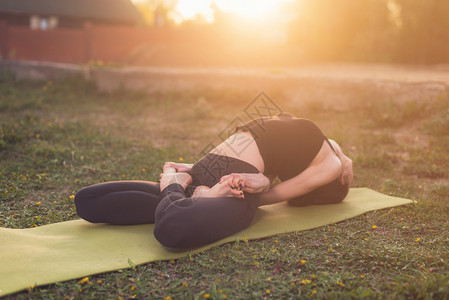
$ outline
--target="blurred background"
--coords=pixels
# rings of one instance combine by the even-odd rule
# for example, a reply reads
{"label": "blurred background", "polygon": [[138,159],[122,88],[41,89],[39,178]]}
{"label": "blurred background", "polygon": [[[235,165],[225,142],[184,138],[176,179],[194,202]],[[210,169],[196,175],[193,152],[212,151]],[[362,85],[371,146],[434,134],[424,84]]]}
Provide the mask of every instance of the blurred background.
{"label": "blurred background", "polygon": [[449,1],[443,0],[261,0],[59,0],[0,0],[0,36],[1,54],[2,58],[82,63],[151,66],[229,67],[274,66],[296,66],[308,63],[335,62],[419,64],[446,64],[449,60]]}

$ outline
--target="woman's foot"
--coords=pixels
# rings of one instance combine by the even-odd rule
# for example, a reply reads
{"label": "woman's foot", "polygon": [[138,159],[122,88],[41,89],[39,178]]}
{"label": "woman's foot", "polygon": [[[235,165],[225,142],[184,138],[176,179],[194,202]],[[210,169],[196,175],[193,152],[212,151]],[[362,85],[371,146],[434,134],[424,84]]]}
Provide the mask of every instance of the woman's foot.
{"label": "woman's foot", "polygon": [[230,187],[227,183],[228,182],[224,182],[222,183],[218,183],[211,188],[204,186],[200,186],[196,188],[192,196],[193,197],[231,197],[244,198],[244,195],[242,191],[238,189],[234,189]]}
{"label": "woman's foot", "polygon": [[168,172],[170,173],[164,173],[161,175],[160,184],[160,189],[161,191],[165,189],[168,185],[175,183],[179,184],[183,187],[184,191],[188,185],[192,183],[192,178],[190,174],[183,172],[174,173]]}

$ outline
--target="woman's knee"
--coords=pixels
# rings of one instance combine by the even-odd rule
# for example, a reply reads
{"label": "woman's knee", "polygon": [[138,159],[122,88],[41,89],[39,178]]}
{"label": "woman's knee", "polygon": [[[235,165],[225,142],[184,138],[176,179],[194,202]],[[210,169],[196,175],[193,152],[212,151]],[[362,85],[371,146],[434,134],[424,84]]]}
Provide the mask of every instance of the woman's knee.
{"label": "woman's knee", "polygon": [[154,234],[155,237],[163,246],[173,248],[189,248],[197,246],[192,238],[186,231],[186,227],[187,225],[173,219],[167,218],[164,221],[155,221]]}
{"label": "woman's knee", "polygon": [[98,222],[95,217],[95,202],[92,198],[89,192],[89,187],[86,187],[79,191],[75,194],[74,202],[76,210],[77,215],[81,218],[85,220],[93,223]]}
{"label": "woman's knee", "polygon": [[154,236],[161,244],[167,247],[178,248],[195,248],[218,240],[241,230],[249,226],[254,216],[257,206],[256,202],[253,206],[251,201],[228,197],[226,198],[208,198],[203,201],[199,200],[195,203],[189,203],[189,201],[180,201],[170,207],[166,208],[163,212],[156,213],[156,218],[154,230]]}

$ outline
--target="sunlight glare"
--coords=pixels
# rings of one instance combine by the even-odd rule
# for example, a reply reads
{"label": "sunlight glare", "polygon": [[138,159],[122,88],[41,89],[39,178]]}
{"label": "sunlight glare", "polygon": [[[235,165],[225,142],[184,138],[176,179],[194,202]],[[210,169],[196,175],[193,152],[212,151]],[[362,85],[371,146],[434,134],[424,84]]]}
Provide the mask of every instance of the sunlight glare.
{"label": "sunlight glare", "polygon": [[215,2],[221,11],[234,13],[241,17],[250,18],[257,18],[269,13],[273,11],[280,3],[286,1],[280,0],[220,0],[215,0]]}
{"label": "sunlight glare", "polygon": [[212,23],[214,20],[213,11],[211,7],[213,0],[179,0],[175,8],[174,17],[174,21],[179,24],[185,20],[189,20],[199,16],[203,18],[208,23]]}
{"label": "sunlight glare", "polygon": [[199,16],[203,18],[207,23],[214,23],[214,11],[211,6],[215,5],[222,12],[234,14],[248,20],[259,19],[267,16],[273,13],[275,9],[279,7],[283,3],[296,1],[294,0],[178,0],[173,17],[176,23],[181,23],[186,20],[190,20]]}

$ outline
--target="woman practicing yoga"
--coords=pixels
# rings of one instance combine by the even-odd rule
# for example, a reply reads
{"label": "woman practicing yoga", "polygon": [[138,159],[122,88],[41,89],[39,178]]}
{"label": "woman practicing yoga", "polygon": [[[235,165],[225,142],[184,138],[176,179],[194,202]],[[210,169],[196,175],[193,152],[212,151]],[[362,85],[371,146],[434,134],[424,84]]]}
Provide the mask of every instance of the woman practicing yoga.
{"label": "woman practicing yoga", "polygon": [[[154,234],[157,240],[165,246],[177,248],[192,248],[216,241],[241,230],[249,226],[258,206],[285,201],[292,205],[298,206],[341,202],[347,194],[353,177],[352,161],[344,155],[337,143],[326,138],[318,127],[310,120],[298,118],[284,112],[274,117],[257,119],[237,128],[231,136],[194,164],[186,164],[166,162],[159,183],[143,181],[122,181],[101,183],[84,188],[76,194],[75,201],[77,212],[80,217],[91,222],[123,225],[155,223]],[[282,181],[271,187],[272,181],[276,176]]]}

